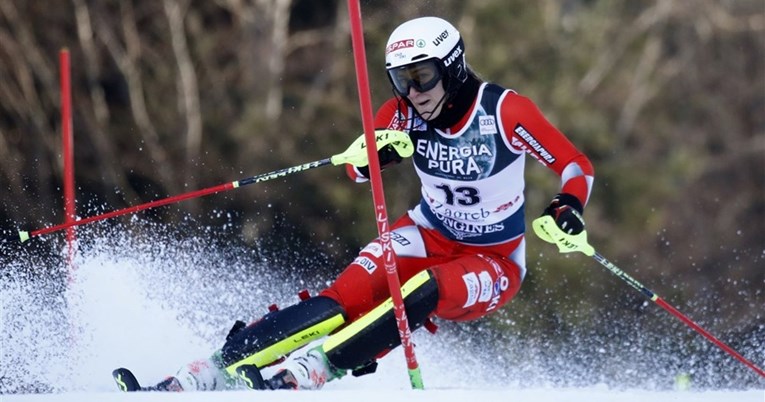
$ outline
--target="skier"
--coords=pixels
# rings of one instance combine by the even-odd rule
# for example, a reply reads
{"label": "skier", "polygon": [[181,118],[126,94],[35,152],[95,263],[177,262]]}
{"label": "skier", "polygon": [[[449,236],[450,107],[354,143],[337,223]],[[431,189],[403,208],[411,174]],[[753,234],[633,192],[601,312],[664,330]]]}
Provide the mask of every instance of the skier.
{"label": "skier", "polygon": [[[464,42],[458,30],[444,19],[424,16],[401,24],[390,35],[385,52],[386,69],[395,94],[376,112],[375,127],[407,132],[414,147],[413,164],[421,183],[421,201],[391,225],[391,239],[410,328],[417,329],[427,324],[432,317],[455,321],[475,320],[497,311],[516,295],[525,276],[524,165],[527,153],[561,177],[561,189],[542,214],[552,216],[561,232],[574,235],[584,231],[583,208],[587,203],[593,183],[593,168],[590,162],[559,130],[549,123],[531,100],[505,88],[482,80],[466,63]],[[128,369],[115,370],[114,375],[122,390],[218,390],[245,385],[257,389],[315,389],[350,372],[358,375],[374,371],[377,359],[401,343],[389,297],[381,244],[376,239],[368,244],[327,289],[288,308],[271,312],[252,324],[236,323],[223,346],[209,358],[193,362],[155,386],[141,389]],[[386,169],[403,161],[396,149],[389,145],[379,149],[380,165]],[[356,182],[368,181],[368,167],[345,166],[348,174]],[[260,370],[267,366],[276,374],[264,380]]]}

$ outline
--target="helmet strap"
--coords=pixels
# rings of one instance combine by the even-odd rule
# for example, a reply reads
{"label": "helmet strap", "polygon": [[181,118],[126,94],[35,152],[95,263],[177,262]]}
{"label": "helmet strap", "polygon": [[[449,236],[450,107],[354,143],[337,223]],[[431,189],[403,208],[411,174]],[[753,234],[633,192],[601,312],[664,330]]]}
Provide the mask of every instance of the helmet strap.
{"label": "helmet strap", "polygon": [[[424,122],[428,122],[429,120],[425,118],[422,114],[420,114],[408,98],[404,96],[401,96],[395,88],[392,88],[392,91],[395,97],[406,104],[415,114],[406,120],[414,121],[415,117],[420,117]],[[443,104],[441,112],[439,116],[444,112],[444,109],[448,103],[454,96],[447,91],[446,90],[444,94],[431,111],[435,111],[437,108]]]}
{"label": "helmet strap", "polygon": [[477,96],[481,85],[481,80],[469,73],[467,79],[463,82],[458,82],[450,84],[450,89],[446,91],[445,102],[440,114],[434,119],[429,121],[428,124],[436,128],[443,129],[449,128],[456,124],[469,110]]}

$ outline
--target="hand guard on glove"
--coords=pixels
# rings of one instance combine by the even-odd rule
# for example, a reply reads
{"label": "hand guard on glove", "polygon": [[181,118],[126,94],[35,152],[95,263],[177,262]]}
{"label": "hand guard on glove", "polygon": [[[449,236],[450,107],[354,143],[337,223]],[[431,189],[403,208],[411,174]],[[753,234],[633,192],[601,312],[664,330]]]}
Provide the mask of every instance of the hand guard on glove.
{"label": "hand guard on glove", "polygon": [[560,193],[555,196],[548,207],[543,211],[542,216],[548,215],[552,217],[558,227],[565,233],[572,235],[576,235],[584,231],[585,223],[582,215],[583,207],[578,198],[570,194],[564,193]]}
{"label": "hand guard on glove", "polygon": [[[401,162],[403,159],[392,145],[389,144],[384,146],[378,150],[378,157],[381,171],[388,167],[392,166]],[[358,170],[364,177],[369,178],[369,166],[367,165],[365,166],[357,167]]]}

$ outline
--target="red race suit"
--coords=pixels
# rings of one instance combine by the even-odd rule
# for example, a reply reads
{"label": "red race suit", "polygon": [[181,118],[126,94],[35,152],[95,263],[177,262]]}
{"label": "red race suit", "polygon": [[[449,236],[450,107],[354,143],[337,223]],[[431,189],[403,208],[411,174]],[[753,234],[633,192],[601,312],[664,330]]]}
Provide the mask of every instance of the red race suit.
{"label": "red race suit", "polygon": [[[413,164],[421,183],[421,200],[391,226],[391,241],[395,254],[399,278],[402,284],[421,270],[430,269],[438,284],[439,301],[433,315],[443,319],[458,321],[477,319],[500,308],[515,296],[525,275],[524,170],[525,156],[530,155],[561,177],[560,192],[573,195],[586,206],[593,182],[593,168],[588,158],[546,119],[531,100],[494,84],[483,82],[469,111],[453,126],[445,130],[430,127],[403,99],[389,99],[378,111],[375,118],[375,127],[406,131],[414,144]],[[351,322],[387,299],[389,294],[381,244],[376,240],[368,244],[322,295],[331,297],[343,306]],[[346,164],[347,174],[358,183],[367,180],[355,167]]]}

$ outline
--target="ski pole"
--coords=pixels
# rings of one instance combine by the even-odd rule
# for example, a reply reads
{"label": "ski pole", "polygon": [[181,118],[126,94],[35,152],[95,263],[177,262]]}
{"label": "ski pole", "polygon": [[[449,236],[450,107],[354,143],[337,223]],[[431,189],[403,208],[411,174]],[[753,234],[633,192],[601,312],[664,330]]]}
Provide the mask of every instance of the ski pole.
{"label": "ski pole", "polygon": [[536,219],[532,223],[533,231],[543,240],[557,245],[561,253],[580,252],[593,258],[610,272],[625,282],[707,339],[761,376],[765,378],[765,371],[744,357],[732,348],[711,334],[652,291],[597,252],[587,241],[586,230],[576,235],[569,235],[560,230],[552,217],[547,215]]}
{"label": "ski pole", "polygon": [[[362,135],[344,152],[331,157],[257,175],[207,188],[181,194],[85,218],[31,231],[19,231],[16,236],[12,236],[7,240],[25,242],[31,238],[69,228],[145,210],[211,194],[231,190],[251,184],[267,181],[274,179],[328,165],[328,164],[339,165],[347,163],[356,166],[365,166],[367,162],[366,149]],[[400,154],[411,156],[413,149],[411,141],[406,133],[393,130],[378,130],[376,137],[378,149],[389,144],[397,149]]]}
{"label": "ski pole", "polygon": [[15,240],[19,240],[23,243],[33,237],[58,231],[76,226],[84,225],[93,222],[107,219],[141,211],[211,194],[230,190],[251,184],[270,180],[296,173],[324,166],[330,163],[330,158],[323,159],[250,177],[236,181],[224,183],[219,185],[157,200],[85,218],[31,231],[19,231],[17,236],[12,237]]}

